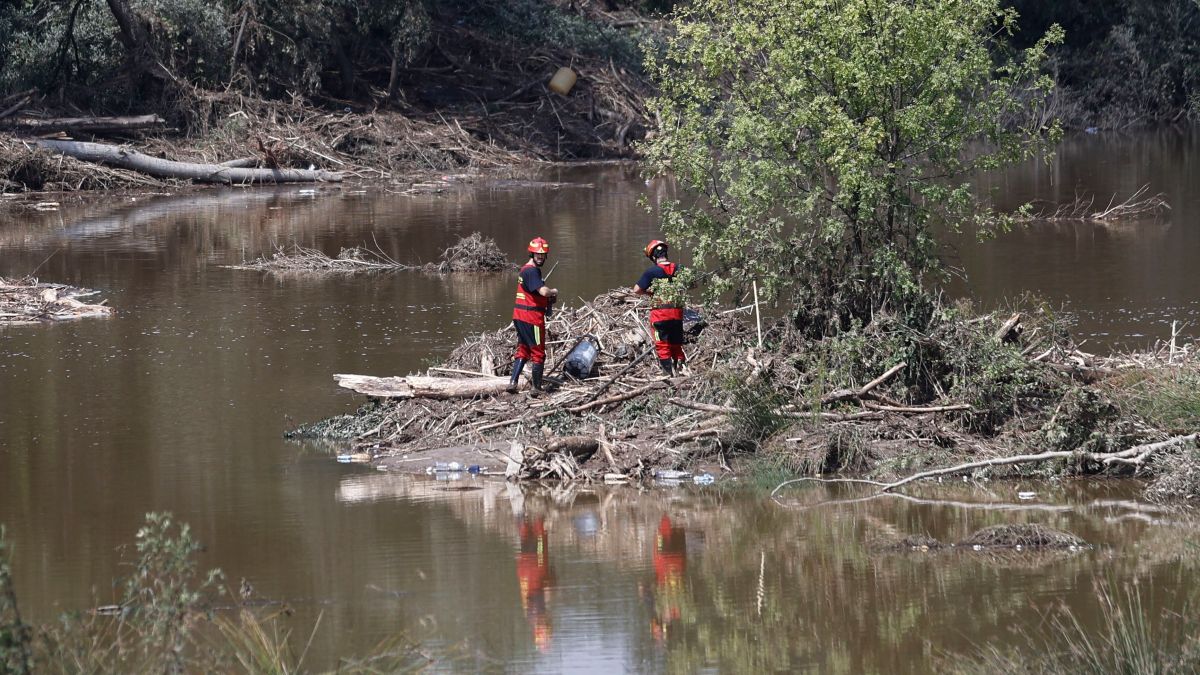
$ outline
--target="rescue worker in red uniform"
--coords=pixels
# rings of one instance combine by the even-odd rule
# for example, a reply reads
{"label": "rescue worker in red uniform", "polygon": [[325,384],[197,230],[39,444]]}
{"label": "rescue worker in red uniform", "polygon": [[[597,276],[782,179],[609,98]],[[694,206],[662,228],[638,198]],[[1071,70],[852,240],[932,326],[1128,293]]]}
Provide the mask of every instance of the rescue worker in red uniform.
{"label": "rescue worker in red uniform", "polygon": [[527,361],[532,362],[531,378],[533,390],[541,391],[545,356],[546,331],[545,324],[547,311],[558,294],[557,289],[549,287],[544,283],[541,271],[549,252],[549,244],[544,238],[536,237],[529,244],[530,259],[520,270],[516,288],[516,294],[513,316],[518,342],[508,391],[514,393],[518,390],[520,376]]}
{"label": "rescue worker in red uniform", "polygon": [[516,568],[522,605],[533,635],[535,646],[541,651],[546,651],[550,645],[552,630],[548,605],[549,591],[554,582],[554,574],[550,567],[548,555],[548,540],[543,518],[523,519],[519,525],[520,550],[517,557]]}
{"label": "rescue worker in red uniform", "polygon": [[[683,348],[684,337],[683,324],[683,309],[677,306],[655,305],[650,311],[650,324],[660,365],[665,374],[669,377],[677,371],[682,373],[686,360]],[[641,295],[653,295],[653,284],[656,279],[672,279],[678,270],[678,266],[668,260],[668,243],[656,239],[648,243],[644,250],[645,255],[655,263],[645,271],[633,288],[633,293]]]}

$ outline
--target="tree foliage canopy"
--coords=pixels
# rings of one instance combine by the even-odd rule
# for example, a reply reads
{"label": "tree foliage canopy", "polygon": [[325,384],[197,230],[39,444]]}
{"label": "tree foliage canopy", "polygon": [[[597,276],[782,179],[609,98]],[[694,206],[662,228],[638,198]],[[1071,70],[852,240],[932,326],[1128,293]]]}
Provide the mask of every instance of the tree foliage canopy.
{"label": "tree foliage canopy", "polygon": [[1022,126],[1053,84],[1039,72],[1048,47],[1062,38],[1054,28],[1025,51],[1013,52],[1006,42],[1015,29],[1017,15],[989,0],[699,0],[675,15],[675,33],[664,53],[649,64],[662,89],[654,105],[662,130],[646,147],[653,170],[672,173],[700,199],[667,207],[666,232],[695,246],[695,259],[712,270],[711,294],[720,294],[758,280],[769,297],[787,298],[800,325],[815,333],[829,333],[869,319],[880,310],[919,314],[926,297],[922,282],[939,269],[930,226],[995,222],[973,199],[966,175],[1026,158],[1044,149],[1058,129]]}

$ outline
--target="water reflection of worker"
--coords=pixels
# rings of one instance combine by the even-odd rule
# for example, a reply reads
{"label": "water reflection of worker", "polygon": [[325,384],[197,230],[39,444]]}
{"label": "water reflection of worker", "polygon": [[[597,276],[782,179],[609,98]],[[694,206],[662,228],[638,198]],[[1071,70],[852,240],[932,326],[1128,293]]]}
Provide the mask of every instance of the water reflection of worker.
{"label": "water reflection of worker", "polygon": [[539,517],[532,519],[522,519],[519,526],[520,550],[518,554],[516,566],[522,605],[527,620],[532,630],[535,645],[541,652],[548,649],[552,634],[549,612],[549,591],[554,582],[554,575],[549,563],[548,552],[548,539],[544,526],[544,519]]}
{"label": "water reflection of worker", "polygon": [[[682,373],[686,360],[683,348],[684,339],[683,324],[683,309],[677,305],[656,303],[650,311],[650,323],[659,362],[665,375],[671,376],[676,372]],[[640,295],[654,295],[653,283],[660,279],[672,279],[677,271],[677,265],[668,260],[668,243],[655,239],[648,243],[643,253],[655,263],[647,269],[633,287],[633,292]]]}
{"label": "water reflection of worker", "polygon": [[668,516],[664,515],[660,521],[653,554],[653,562],[656,583],[652,603],[651,632],[655,640],[659,642],[665,641],[669,626],[681,619],[684,600],[684,576],[686,569],[686,549],[685,530],[681,527],[675,527]]}

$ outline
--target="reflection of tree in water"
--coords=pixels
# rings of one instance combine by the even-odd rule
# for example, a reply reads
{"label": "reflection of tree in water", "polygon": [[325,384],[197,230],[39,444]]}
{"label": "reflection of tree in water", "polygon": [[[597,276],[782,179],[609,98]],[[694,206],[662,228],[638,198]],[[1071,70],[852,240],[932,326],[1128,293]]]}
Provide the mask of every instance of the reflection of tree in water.
{"label": "reflection of tree in water", "polygon": [[[419,284],[441,284],[447,291],[448,299],[455,303],[453,310],[457,312],[470,311],[484,311],[494,306],[498,297],[507,289],[510,296],[512,292],[510,287],[515,285],[516,273],[498,272],[462,273],[451,276],[428,275],[421,278]],[[489,331],[496,327],[496,322],[492,321],[478,328]]]}
{"label": "reflection of tree in water", "polygon": [[532,632],[534,644],[539,651],[548,651],[552,637],[552,626],[549,609],[550,591],[555,581],[554,574],[550,566],[547,534],[543,517],[526,517],[521,519],[518,529],[520,548],[517,558],[516,567],[522,607]]}

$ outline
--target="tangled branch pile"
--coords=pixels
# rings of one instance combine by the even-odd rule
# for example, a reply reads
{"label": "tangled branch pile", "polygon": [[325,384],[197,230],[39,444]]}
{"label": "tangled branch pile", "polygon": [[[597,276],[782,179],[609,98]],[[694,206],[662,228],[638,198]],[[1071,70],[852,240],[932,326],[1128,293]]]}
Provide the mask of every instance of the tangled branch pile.
{"label": "tangled branch pile", "polygon": [[[546,374],[561,379],[561,385],[541,398],[504,394],[514,336],[510,327],[463,340],[443,365],[409,378],[338,376],[343,385],[377,398],[356,414],[299,429],[298,434],[350,439],[356,452],[378,458],[449,446],[519,443],[527,447],[544,447],[548,439],[591,438],[597,459],[539,474],[597,479],[609,473],[638,478],[654,468],[679,467],[749,449],[798,473],[856,473],[889,477],[929,466],[945,466],[967,458],[1009,457],[1031,448],[1061,451],[1056,471],[1129,471],[1132,461],[1099,463],[1088,459],[1168,436],[1130,411],[1121,411],[1096,383],[1121,369],[1122,361],[1091,356],[1076,349],[1053,317],[991,316],[967,319],[957,310],[946,309],[926,331],[915,331],[884,315],[866,329],[812,341],[782,322],[764,332],[764,348],[750,347],[755,329],[738,310],[709,313],[706,327],[687,343],[690,373],[665,382],[653,358],[644,299],[614,290],[580,306],[562,309],[549,320],[551,350]],[[566,354],[583,335],[599,346],[599,362],[591,376],[579,382],[558,373]],[[1171,451],[1179,444],[1155,444],[1154,451]]]}
{"label": "tangled branch pile", "polygon": [[1106,223],[1156,217],[1169,210],[1170,206],[1162,193],[1148,195],[1149,185],[1144,185],[1122,202],[1117,202],[1115,194],[1103,208],[1096,208],[1094,196],[1077,196],[1073,202],[1052,208],[1044,208],[1037,212],[1017,217],[1023,222],[1041,221],[1046,222],[1079,222]]}
{"label": "tangled branch pile", "polygon": [[461,239],[442,253],[442,262],[435,264],[431,263],[426,266],[426,270],[440,273],[455,272],[494,272],[514,268],[513,264],[492,238],[483,236],[477,232]]}
{"label": "tangled branch pile", "polygon": [[479,232],[460,239],[444,251],[441,263],[428,263],[423,266],[411,265],[397,261],[378,248],[373,250],[362,247],[343,248],[335,258],[317,249],[304,247],[294,243],[290,248],[278,247],[270,257],[264,255],[254,260],[229,267],[236,269],[273,272],[279,274],[299,273],[314,274],[350,274],[362,272],[419,269],[427,273],[476,272],[496,272],[514,267],[493,239],[484,237]]}
{"label": "tangled branch pile", "polygon": [[11,280],[0,277],[0,325],[24,324],[96,316],[109,316],[113,310],[102,302],[98,304],[82,303],[79,298],[95,295],[99,291],[89,291],[60,284],[39,283],[35,278],[15,279]]}
{"label": "tangled branch pile", "polygon": [[[539,398],[504,393],[515,336],[509,327],[463,340],[443,365],[409,378],[338,377],[342,385],[376,398],[357,413],[302,428],[295,434],[352,440],[354,451],[377,459],[448,446],[506,446],[511,442],[542,450],[551,439],[591,439],[571,446],[590,450],[556,467],[541,453],[542,471],[523,471],[524,476],[593,479],[609,476],[643,477],[656,468],[689,467],[702,460],[735,458],[740,451],[799,474],[856,474],[901,485],[913,478],[895,478],[927,469],[929,475],[986,471],[1062,473],[1145,472],[1161,476],[1171,457],[1193,457],[1194,436],[1169,437],[1176,427],[1130,403],[1112,383],[1132,373],[1146,373],[1153,354],[1099,357],[1078,350],[1058,317],[1049,314],[969,316],[966,308],[940,310],[929,326],[918,332],[893,317],[880,316],[868,327],[819,340],[809,339],[783,322],[764,330],[764,348],[753,347],[755,330],[744,309],[710,313],[703,331],[690,330],[688,375],[664,381],[653,358],[644,299],[613,290],[577,307],[563,308],[549,320],[551,352],[546,371],[562,384]],[[599,361],[591,376],[579,382],[558,372],[566,354],[583,335],[599,346]],[[1190,353],[1180,350],[1160,363],[1175,368]]]}
{"label": "tangled branch pile", "polygon": [[343,248],[336,257],[331,257],[316,249],[303,247],[294,243],[290,249],[279,247],[269,258],[264,255],[255,260],[230,267],[236,269],[281,273],[347,274],[411,268],[392,259],[381,251],[374,251],[359,247]]}

